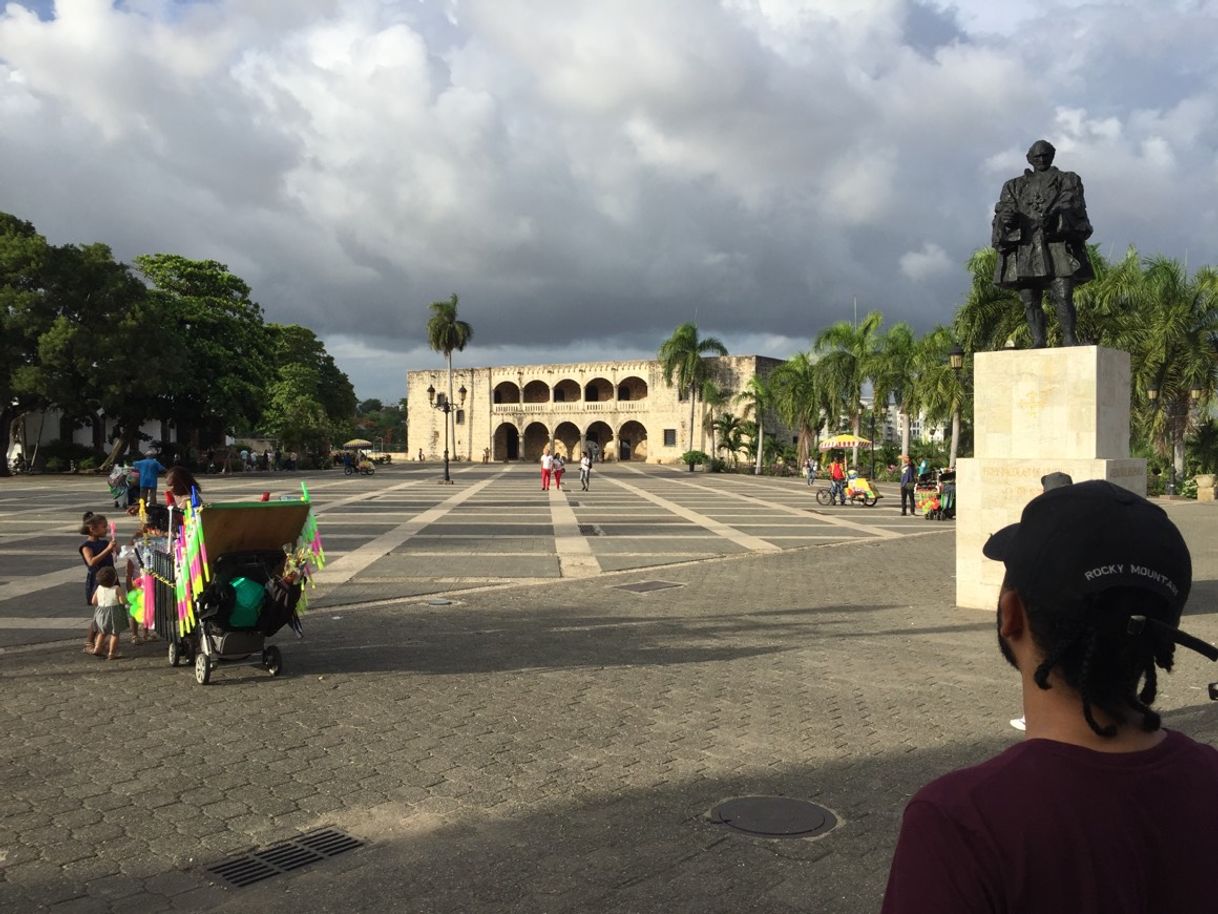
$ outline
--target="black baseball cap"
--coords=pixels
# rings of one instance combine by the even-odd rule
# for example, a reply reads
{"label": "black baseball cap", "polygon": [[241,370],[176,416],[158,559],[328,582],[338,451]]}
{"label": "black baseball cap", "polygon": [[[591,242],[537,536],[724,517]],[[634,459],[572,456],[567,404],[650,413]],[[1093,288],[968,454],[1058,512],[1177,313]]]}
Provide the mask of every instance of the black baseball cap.
{"label": "black baseball cap", "polygon": [[1175,630],[1191,588],[1191,556],[1180,532],[1160,507],[1127,489],[1099,479],[1051,488],[1027,503],[1018,522],[993,533],[982,549],[985,557],[1005,563],[1010,583],[1034,604],[1066,607],[1080,603],[1084,598],[1114,587],[1132,587],[1163,597],[1169,608],[1169,617],[1152,623],[1171,628],[1173,640],[1218,660],[1218,649]]}

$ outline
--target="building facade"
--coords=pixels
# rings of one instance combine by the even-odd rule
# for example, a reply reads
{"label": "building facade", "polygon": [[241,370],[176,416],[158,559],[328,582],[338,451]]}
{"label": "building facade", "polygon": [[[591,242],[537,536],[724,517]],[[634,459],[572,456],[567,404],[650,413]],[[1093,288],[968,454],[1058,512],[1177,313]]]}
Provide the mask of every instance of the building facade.
{"label": "building facade", "polygon": [[[451,458],[469,461],[537,460],[547,446],[568,459],[579,459],[586,449],[607,460],[676,463],[687,450],[711,451],[711,436],[703,428],[703,408],[699,403],[690,429],[690,401],[666,383],[657,360],[639,360],[453,369],[453,431],[449,449]],[[412,457],[422,451],[426,459],[439,459],[445,450],[445,413],[428,405],[448,396],[448,372],[442,368],[407,373],[408,445]],[[754,375],[766,376],[780,361],[760,356],[727,356],[710,358],[713,379],[732,395],[739,393]]]}

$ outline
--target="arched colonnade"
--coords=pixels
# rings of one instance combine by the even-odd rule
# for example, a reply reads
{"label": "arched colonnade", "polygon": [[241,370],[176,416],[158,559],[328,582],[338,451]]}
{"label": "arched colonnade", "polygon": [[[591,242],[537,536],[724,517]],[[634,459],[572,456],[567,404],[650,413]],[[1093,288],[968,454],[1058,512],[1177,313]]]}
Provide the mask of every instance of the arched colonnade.
{"label": "arched colonnade", "polygon": [[493,404],[527,403],[531,404],[546,403],[601,402],[628,402],[646,399],[649,392],[647,382],[639,376],[628,376],[615,385],[604,377],[594,378],[582,386],[574,379],[563,379],[550,386],[545,381],[534,379],[520,385],[511,381],[502,381],[495,385],[492,392]]}
{"label": "arched colonnade", "polygon": [[502,421],[495,430],[493,437],[492,459],[496,461],[513,460],[538,461],[547,446],[568,461],[580,460],[586,446],[599,459],[646,461],[648,436],[646,427],[640,422],[632,419],[622,423],[616,431],[607,423],[601,420],[593,421],[582,431],[573,421],[560,421],[551,429],[545,422],[531,421],[521,429],[514,422]]}

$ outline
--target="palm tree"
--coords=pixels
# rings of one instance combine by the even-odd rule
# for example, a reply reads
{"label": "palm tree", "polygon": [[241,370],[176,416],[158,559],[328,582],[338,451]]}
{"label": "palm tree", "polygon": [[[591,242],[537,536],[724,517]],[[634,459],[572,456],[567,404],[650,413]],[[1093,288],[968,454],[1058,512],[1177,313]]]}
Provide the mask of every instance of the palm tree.
{"label": "palm tree", "polygon": [[731,413],[724,412],[714,421],[712,427],[719,437],[717,446],[717,450],[726,450],[730,453],[733,465],[736,466],[738,462],[738,453],[741,448],[741,439],[745,424],[742,420]]}
{"label": "palm tree", "polygon": [[711,453],[714,456],[717,452],[716,442],[715,411],[731,402],[731,396],[728,389],[718,384],[711,378],[703,382],[700,394],[700,399],[703,407],[702,424],[703,437],[702,442],[705,446],[705,435],[708,430],[711,434],[712,442]]}
{"label": "palm tree", "polygon": [[755,460],[754,475],[761,475],[764,451],[764,414],[771,406],[771,393],[766,379],[757,374],[750,378],[745,387],[735,398],[736,402],[742,404],[744,416],[748,417],[751,413],[756,428],[753,443],[755,451]]}
{"label": "palm tree", "polygon": [[[1213,398],[1218,379],[1218,271],[1205,267],[1190,278],[1180,262],[1164,257],[1148,258],[1140,271],[1129,268],[1130,254],[1125,261],[1113,269],[1106,292],[1118,303],[1118,316],[1107,335],[1107,344],[1130,352],[1134,391],[1134,421],[1157,452],[1165,456],[1170,454],[1177,473],[1184,473],[1184,440],[1193,422],[1191,389],[1201,390],[1199,405],[1204,408]],[[1152,388],[1159,392],[1156,403],[1150,402],[1144,392]]]}
{"label": "palm tree", "polygon": [[430,304],[432,315],[427,324],[427,335],[430,348],[437,352],[443,353],[447,361],[448,381],[447,401],[450,407],[445,416],[445,420],[449,425],[449,440],[455,443],[455,417],[452,412],[453,394],[452,351],[462,351],[472,339],[472,327],[466,322],[458,319],[457,312],[459,301],[457,293],[452,293],[449,300],[436,301]]}
{"label": "palm tree", "polygon": [[809,353],[800,353],[778,366],[768,377],[769,388],[772,394],[774,410],[786,425],[797,431],[798,439],[797,459],[801,466],[815,444],[817,436],[829,408],[829,402],[819,376],[817,364]]}
{"label": "palm tree", "polygon": [[940,325],[918,340],[915,359],[918,382],[909,401],[911,409],[919,409],[931,422],[951,422],[951,442],[948,461],[954,467],[957,459],[960,434],[961,415],[966,403],[967,391],[964,373],[972,369],[967,365],[963,371],[950,368],[949,354],[956,341],[950,330]]}
{"label": "palm tree", "polygon": [[[821,356],[818,368],[829,401],[835,413],[849,415],[852,431],[857,437],[860,433],[861,403],[863,385],[876,373],[879,329],[883,322],[883,314],[878,311],[871,311],[857,325],[847,321],[840,321],[823,330],[815,339],[814,351]],[[853,460],[857,466],[858,450],[855,446]]]}
{"label": "palm tree", "polygon": [[996,287],[993,282],[997,252],[992,248],[982,248],[975,251],[969,259],[967,268],[971,278],[970,289],[954,320],[954,330],[965,352],[989,351],[1005,348],[1009,340],[1024,345],[1030,344],[1030,335],[1017,291]]}
{"label": "palm tree", "polygon": [[675,385],[680,393],[689,397],[690,401],[689,433],[687,450],[694,450],[695,408],[698,394],[703,384],[710,376],[710,371],[706,358],[709,354],[727,355],[727,348],[715,337],[699,338],[697,327],[690,321],[677,327],[672,336],[661,345],[658,355],[665,382],[670,386]]}
{"label": "palm tree", "polygon": [[896,323],[879,339],[876,369],[873,376],[873,409],[886,411],[890,395],[895,400],[901,424],[901,454],[908,454],[910,445],[910,405],[917,379],[915,360],[916,340],[908,324]]}

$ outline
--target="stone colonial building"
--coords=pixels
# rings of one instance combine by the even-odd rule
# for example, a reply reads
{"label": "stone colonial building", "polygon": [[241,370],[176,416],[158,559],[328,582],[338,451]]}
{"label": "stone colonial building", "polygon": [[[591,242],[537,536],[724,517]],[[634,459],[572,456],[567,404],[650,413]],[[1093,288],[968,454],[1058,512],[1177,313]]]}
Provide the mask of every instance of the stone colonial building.
{"label": "stone colonial building", "polygon": [[[679,462],[680,455],[691,448],[710,452],[710,434],[703,432],[700,403],[691,440],[689,400],[665,383],[659,361],[641,360],[453,369],[455,440],[449,444],[452,459],[480,461],[487,450],[491,460],[537,460],[547,445],[566,458],[578,459],[588,446],[605,459],[671,463]],[[444,413],[428,406],[430,400],[440,401],[447,393],[447,372],[444,368],[407,373],[408,445],[412,457],[421,450],[428,459],[440,459],[445,448]],[[711,357],[713,378],[733,394],[739,393],[754,375],[766,376],[781,361],[761,356]],[[766,417],[766,430],[787,434]],[[742,409],[733,405],[729,409],[739,415]]]}

